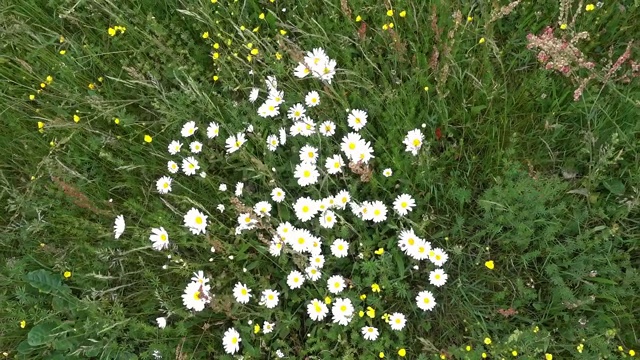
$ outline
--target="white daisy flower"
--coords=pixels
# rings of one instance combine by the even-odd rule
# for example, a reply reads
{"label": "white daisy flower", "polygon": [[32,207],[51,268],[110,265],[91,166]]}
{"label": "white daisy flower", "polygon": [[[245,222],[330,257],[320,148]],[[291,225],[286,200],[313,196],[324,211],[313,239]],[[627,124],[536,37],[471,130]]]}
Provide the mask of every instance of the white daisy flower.
{"label": "white daisy flower", "polygon": [[410,152],[415,156],[417,155],[422,146],[424,140],[424,136],[419,129],[415,129],[408,132],[403,142],[406,146],[405,151]]}
{"label": "white daisy flower", "polygon": [[158,228],[152,228],[152,233],[149,238],[150,242],[151,240],[153,249],[160,251],[164,249],[168,248],[169,243],[169,239],[168,234],[163,227]]}
{"label": "white daisy flower", "polygon": [[310,91],[305,97],[305,103],[306,103],[308,107],[314,107],[320,104],[320,99],[319,94],[315,91]]}
{"label": "white daisy flower", "polygon": [[272,208],[271,204],[269,202],[265,201],[260,201],[254,205],[254,211],[258,216],[262,217],[266,216],[270,216],[270,212]]}
{"label": "white daisy flower", "polygon": [[222,341],[224,349],[227,354],[234,354],[239,351],[239,345],[242,340],[239,333],[233,328],[229,328],[224,333]]}
{"label": "white daisy flower", "polygon": [[207,132],[207,137],[210,139],[212,139],[218,136],[219,134],[219,126],[216,122],[212,122],[208,125]]}
{"label": "white daisy flower", "polygon": [[311,235],[309,231],[305,229],[294,229],[290,235],[286,237],[286,241],[292,248],[296,253],[301,253],[309,251],[311,244]]}
{"label": "white daisy flower", "polygon": [[336,222],[336,217],[334,212],[330,210],[327,210],[321,215],[320,220],[320,225],[325,228],[333,228]]}
{"label": "white daisy flower", "polygon": [[327,287],[329,291],[330,292],[334,294],[338,294],[342,292],[345,288],[346,287],[346,283],[343,277],[339,275],[332,275],[327,281]]}
{"label": "white daisy flower", "polygon": [[400,331],[401,330],[405,327],[406,323],[406,318],[404,314],[397,312],[395,312],[389,316],[388,321],[392,330],[396,331]]}
{"label": "white daisy flower", "polygon": [[118,215],[115,220],[114,225],[114,235],[115,239],[118,239],[123,233],[126,227],[124,217],[123,215]]}
{"label": "white daisy flower", "polygon": [[314,266],[310,266],[306,268],[305,271],[307,277],[310,281],[314,282],[320,279],[321,275],[321,271],[315,267]]}
{"label": "white daisy flower", "polygon": [[187,286],[184,291],[182,298],[184,306],[188,309],[192,309],[195,311],[202,311],[206,304],[210,302],[209,289],[210,291],[210,285],[203,285],[199,283],[195,282],[190,282]]}
{"label": "white daisy flower", "polygon": [[185,174],[189,176],[191,176],[195,174],[200,168],[198,161],[193,157],[188,157],[182,160],[182,169]]}
{"label": "white daisy flower", "polygon": [[270,243],[269,248],[269,252],[271,256],[277,257],[281,255],[282,249],[282,242],[274,237],[274,238]]}
{"label": "white daisy flower", "polygon": [[332,321],[341,325],[346,326],[350,322],[353,317],[354,312],[354,308],[350,299],[336,298],[331,309],[333,318]]}
{"label": "white daisy flower", "polygon": [[166,326],[167,322],[165,317],[159,317],[155,319],[158,327],[162,329],[164,329]]}
{"label": "white daisy flower", "polygon": [[430,291],[425,290],[418,293],[416,297],[416,303],[418,307],[419,308],[424,311],[429,311],[433,309],[436,305],[436,303],[435,299],[433,295]]}
{"label": "white daisy flower", "polygon": [[297,165],[294,172],[294,176],[297,180],[298,184],[303,187],[317,183],[318,179],[320,175],[316,168],[315,164],[309,163],[304,162]]}
{"label": "white daisy flower", "polygon": [[317,211],[317,202],[308,197],[302,197],[297,199],[293,206],[297,218],[303,222],[310,220],[316,215]]}
{"label": "white daisy flower", "polygon": [[367,113],[365,111],[361,110],[353,109],[348,116],[348,126],[352,128],[355,132],[360,130],[366,125],[368,117]]}
{"label": "white daisy flower", "polygon": [[335,174],[340,173],[342,172],[342,168],[344,165],[344,161],[342,157],[338,154],[336,154],[326,159],[325,166],[326,169],[328,173],[332,175]]}
{"label": "white daisy flower", "polygon": [[341,147],[342,152],[350,159],[356,159],[360,151],[366,143],[358,133],[352,133],[349,133],[342,138]]}
{"label": "white daisy flower", "polygon": [[168,152],[172,155],[174,155],[180,152],[182,145],[183,144],[176,140],[173,140],[168,146]]}
{"label": "white daisy flower", "polygon": [[201,270],[197,271],[199,272],[194,272],[192,277],[191,280],[192,282],[196,282],[202,284],[200,285],[205,285],[210,281],[209,278],[205,277],[204,272]]}
{"label": "white daisy flower", "polygon": [[284,92],[276,89],[270,89],[267,101],[275,105],[276,106],[278,106],[284,102]]}
{"label": "white daisy flower", "polygon": [[184,216],[184,224],[194,235],[203,234],[206,232],[207,220],[208,217],[203,213],[195,208],[191,208]]}
{"label": "white daisy flower", "polygon": [[268,150],[273,152],[274,151],[276,150],[279,145],[279,141],[277,136],[272,134],[273,135],[269,135],[266,140]]}
{"label": "white daisy flower", "polygon": [[235,191],[234,193],[237,197],[241,196],[243,192],[244,184],[243,182],[238,182],[235,187]]}
{"label": "white daisy flower", "polygon": [[330,248],[332,255],[338,258],[342,258],[347,256],[348,255],[349,243],[346,241],[342,239],[338,238],[339,239],[335,239]]}
{"label": "white daisy flower", "polygon": [[246,285],[239,282],[237,283],[236,283],[233,289],[233,295],[235,299],[235,301],[241,304],[247,304],[252,296],[251,293],[251,289],[249,289]]}
{"label": "white daisy flower", "polygon": [[337,201],[336,202],[336,207],[340,207],[343,211],[351,200],[350,193],[346,190],[341,190],[335,197]]}
{"label": "white daisy flower", "polygon": [[172,178],[167,176],[164,176],[157,180],[156,185],[156,186],[158,193],[162,194],[166,194],[170,192],[172,190],[171,187]]}
{"label": "white daisy flower", "polygon": [[240,213],[237,220],[238,224],[238,227],[242,230],[249,230],[254,228],[257,221],[256,219],[252,218],[250,213]]}
{"label": "white daisy flower", "polygon": [[271,333],[274,329],[275,323],[271,323],[267,321],[264,321],[263,324],[263,331],[266,335],[267,334]]}
{"label": "white daisy flower", "polygon": [[443,249],[439,248],[434,248],[432,254],[430,251],[429,256],[429,260],[435,265],[439,267],[441,267],[448,259],[448,255]]}
{"label": "white daisy flower", "polygon": [[271,100],[268,100],[260,106],[257,111],[257,112],[261,117],[266,118],[271,118],[279,115],[279,109],[278,104]]}
{"label": "white daisy flower", "polygon": [[202,150],[202,143],[198,141],[193,141],[195,142],[190,143],[190,151],[195,154],[200,153]]}
{"label": "white daisy flower", "polygon": [[298,103],[289,108],[289,109],[287,113],[287,117],[292,120],[298,120],[302,118],[305,114],[306,110],[302,104]]}
{"label": "white daisy flower", "polygon": [[299,288],[303,285],[304,281],[304,275],[298,271],[294,270],[292,271],[291,271],[287,277],[287,284],[290,288],[291,289],[295,289]]}
{"label": "white daisy flower", "polygon": [[316,267],[318,269],[322,269],[324,266],[325,260],[324,256],[319,253],[316,253],[311,256],[310,256],[309,260],[310,266]]}
{"label": "white daisy flower", "polygon": [[378,338],[379,334],[379,332],[377,328],[369,326],[366,326],[361,328],[361,332],[365,340],[374,341]]}
{"label": "white daisy flower", "polygon": [[387,168],[383,170],[383,176],[388,177],[392,176],[393,172],[390,168]]}
{"label": "white daisy flower", "polygon": [[386,220],[387,218],[387,209],[384,203],[380,201],[375,201],[371,203],[371,215],[372,213],[371,219],[374,223],[378,223]]}
{"label": "white daisy flower", "polygon": [[310,71],[305,64],[301,63],[299,63],[297,67],[294,70],[294,76],[298,77],[299,78],[303,78],[310,74]]}
{"label": "white daisy flower", "polygon": [[261,300],[260,301],[260,305],[263,305],[269,309],[275,308],[278,305],[279,301],[279,292],[275,290],[267,289],[262,292]]}
{"label": "white daisy flower", "polygon": [[442,286],[447,282],[448,276],[442,269],[438,268],[430,272],[429,277],[429,283],[437,287],[441,287]]}
{"label": "white daisy flower", "polygon": [[408,194],[401,194],[394,200],[393,205],[394,211],[398,213],[400,216],[404,216],[408,214],[408,213],[412,211],[416,204],[415,200]]}
{"label": "white daisy flower", "polygon": [[307,306],[307,312],[309,317],[314,321],[321,321],[325,318],[328,313],[328,308],[325,303],[317,299],[313,299]]}
{"label": "white daisy flower", "polygon": [[287,136],[286,131],[284,128],[280,128],[279,131],[279,139],[280,145],[284,145],[286,144],[286,140]]}
{"label": "white daisy flower", "polygon": [[306,163],[315,164],[318,158],[318,149],[309,145],[305,145],[300,149],[299,154],[301,162]]}
{"label": "white daisy flower", "polygon": [[197,129],[196,125],[194,121],[189,121],[183,125],[181,132],[181,135],[184,137],[189,137],[193,135],[198,128]]}
{"label": "white daisy flower", "polygon": [[289,222],[282,222],[284,223],[280,223],[276,229],[277,234],[281,237],[285,238],[290,235],[294,228]]}
{"label": "white daisy flower", "polygon": [[241,146],[246,142],[246,138],[244,134],[245,133],[237,133],[237,135],[233,136],[233,135],[228,138],[225,142],[226,152],[229,154],[234,152],[240,149]]}
{"label": "white daisy flower", "polygon": [[279,188],[274,188],[271,193],[272,200],[277,203],[279,203],[283,201],[285,197],[285,193],[282,189],[278,187]]}
{"label": "white daisy flower", "polygon": [[319,125],[319,131],[321,135],[328,137],[332,136],[335,134],[336,126],[334,122],[330,121],[325,121]]}
{"label": "white daisy flower", "polygon": [[180,169],[178,164],[174,161],[170,161],[172,160],[168,161],[167,166],[168,171],[173,174],[177,173],[179,170]]}
{"label": "white daisy flower", "polygon": [[256,101],[258,97],[259,93],[259,89],[257,88],[252,88],[249,95],[249,101],[252,103]]}

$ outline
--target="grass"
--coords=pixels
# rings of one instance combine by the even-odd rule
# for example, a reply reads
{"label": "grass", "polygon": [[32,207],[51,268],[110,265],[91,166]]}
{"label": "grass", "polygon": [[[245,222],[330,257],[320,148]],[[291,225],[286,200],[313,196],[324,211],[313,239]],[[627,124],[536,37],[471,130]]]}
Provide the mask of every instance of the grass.
{"label": "grass", "polygon": [[[522,2],[504,17],[493,17],[506,2],[393,1],[394,16],[388,1],[139,1],[134,3],[0,0],[0,107],[5,126],[0,135],[2,220],[0,283],[0,352],[17,359],[145,359],[158,350],[165,358],[192,359],[225,358],[221,337],[232,326],[242,334],[240,350],[245,359],[271,359],[278,349],[291,359],[398,358],[403,349],[411,359],[546,358],[619,359],[633,357],[640,347],[638,331],[640,170],[637,72],[627,60],[613,77],[606,74],[631,41],[630,60],[637,59],[638,5],[629,1],[585,10],[585,4],[568,1],[567,20],[559,20],[561,4]],[[286,202],[274,206],[268,228],[286,220],[309,229],[326,243],[324,278],[290,291],[285,280],[291,269],[304,270],[306,258],[297,256],[272,257],[256,231],[233,235],[241,208],[232,201],[234,185],[241,180],[246,187],[240,202],[249,206],[269,198],[270,190],[277,185],[287,192]],[[289,105],[303,101],[307,91],[318,90],[322,104],[311,111],[319,122],[332,118],[338,126],[336,137],[291,137],[275,152],[266,151],[265,137],[292,123],[284,117],[261,119],[247,97],[252,86],[261,88],[261,100],[265,95],[264,78],[275,75]],[[341,211],[334,229],[297,221],[291,206],[299,196],[324,197],[347,188],[356,201],[383,200],[388,207],[401,192],[414,196],[418,207],[404,219],[390,211],[388,221],[376,225]],[[366,109],[370,121],[360,133],[375,148],[369,183],[347,169],[342,176],[325,175],[324,157],[340,152],[340,138],[348,132],[345,109]],[[171,194],[158,195],[155,180],[167,174],[167,146],[189,120],[196,121],[206,152],[199,157],[207,178],[175,175]],[[596,67],[591,70],[575,67],[568,76],[547,69],[537,60],[538,50],[527,48],[527,34],[540,34],[547,25],[569,40],[585,30],[590,37],[575,44]],[[351,298],[357,313],[348,327],[310,320],[305,310],[310,299],[328,296],[324,281],[333,274],[341,274],[353,284],[338,297]],[[450,278],[442,289],[428,285],[430,263],[414,261],[397,249],[398,232],[409,227],[450,255],[443,268]],[[340,69],[331,84],[291,76],[301,53],[322,46]],[[293,177],[299,149],[307,143],[320,149],[321,183],[301,189]],[[214,299],[202,313],[186,309],[180,297],[194,270],[208,275]],[[184,230],[182,215],[194,206],[209,216],[208,234],[195,236]],[[417,157],[405,151],[402,140],[411,129],[421,129],[427,141]],[[239,152],[224,154],[224,139],[252,125],[254,129]],[[150,229],[163,226],[170,235],[171,247],[159,252],[149,247]],[[230,291],[238,280],[253,290],[254,298],[246,307],[235,302]],[[258,305],[257,297],[267,287],[281,291],[281,302],[274,310]],[[327,248],[338,236],[352,243],[348,259],[334,259]],[[438,306],[425,313],[414,304],[417,292],[427,289],[434,292]],[[402,311],[409,321],[402,332],[391,331],[380,315]],[[113,219],[123,213],[128,227],[120,240],[113,239]],[[376,326],[382,334],[374,343],[361,338],[360,327]],[[220,137],[209,141],[203,135],[210,120],[221,124]],[[580,80],[593,77],[577,101],[572,98]],[[274,332],[253,331],[266,320],[276,323]],[[356,315],[369,306],[377,310],[374,318]],[[107,29],[123,25],[127,30],[110,37]],[[155,318],[167,317],[168,327],[159,330]],[[385,167],[394,170],[390,178],[381,175]],[[371,292],[373,282],[383,287],[380,293]],[[217,189],[222,182],[230,187],[226,193]],[[254,47],[260,52],[246,59]]]}

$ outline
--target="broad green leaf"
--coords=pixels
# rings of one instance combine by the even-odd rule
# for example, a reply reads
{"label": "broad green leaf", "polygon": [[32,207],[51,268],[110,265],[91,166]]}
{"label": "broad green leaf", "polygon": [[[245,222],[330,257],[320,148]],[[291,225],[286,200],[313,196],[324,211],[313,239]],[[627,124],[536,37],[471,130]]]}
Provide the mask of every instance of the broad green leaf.
{"label": "broad green leaf", "polygon": [[45,293],[54,293],[61,290],[62,285],[62,281],[60,277],[44,269],[33,271],[27,274],[26,278],[30,285]]}
{"label": "broad green leaf", "polygon": [[37,346],[46,344],[50,343],[53,339],[52,334],[53,330],[57,327],[57,324],[53,322],[44,322],[39,324],[32,328],[28,334],[27,339],[29,345],[33,346]]}

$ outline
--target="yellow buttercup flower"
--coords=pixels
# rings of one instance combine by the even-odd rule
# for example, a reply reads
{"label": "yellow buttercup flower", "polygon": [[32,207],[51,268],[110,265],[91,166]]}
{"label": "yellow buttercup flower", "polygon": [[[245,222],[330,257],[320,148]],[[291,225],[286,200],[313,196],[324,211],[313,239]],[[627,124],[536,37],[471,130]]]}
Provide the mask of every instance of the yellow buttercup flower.
{"label": "yellow buttercup flower", "polygon": [[40,121],[37,123],[38,129],[43,129],[45,124],[43,122]]}
{"label": "yellow buttercup flower", "polygon": [[254,333],[256,334],[260,332],[260,325],[258,324],[257,323],[254,327]]}
{"label": "yellow buttercup flower", "polygon": [[327,296],[324,300],[325,304],[329,305],[329,303],[330,305],[332,301],[331,297]]}
{"label": "yellow buttercup flower", "polygon": [[518,352],[515,350],[512,351],[512,356],[516,357],[517,355],[518,357]]}
{"label": "yellow buttercup flower", "polygon": [[388,26],[390,29],[394,28],[394,22],[393,24],[392,22],[388,24]]}
{"label": "yellow buttercup flower", "polygon": [[61,55],[65,55],[66,54],[66,50],[60,50],[59,53]]}
{"label": "yellow buttercup flower", "polygon": [[586,11],[593,11],[595,9],[595,5],[593,4],[587,4],[585,8]]}
{"label": "yellow buttercup flower", "polygon": [[251,50],[251,54],[254,55],[258,55],[259,51],[257,48],[255,48]]}
{"label": "yellow buttercup flower", "polygon": [[282,29],[279,31],[282,36],[283,34],[283,36],[287,34],[287,31],[283,29]]}
{"label": "yellow buttercup flower", "polygon": [[277,60],[281,60],[283,56],[278,52],[277,53],[276,51],[275,56]]}
{"label": "yellow buttercup flower", "polygon": [[406,350],[403,348],[402,348],[398,350],[398,355],[401,357],[405,357],[406,355]]}
{"label": "yellow buttercup flower", "polygon": [[27,323],[26,322],[25,320],[21,320],[20,323],[20,327],[24,329],[25,328]]}
{"label": "yellow buttercup flower", "polygon": [[114,36],[116,35],[116,31],[115,29],[110,27],[109,29],[108,27],[108,34],[113,37]]}
{"label": "yellow buttercup flower", "polygon": [[360,22],[362,19],[360,15],[359,15],[357,16],[356,16],[355,20],[356,22]]}
{"label": "yellow buttercup flower", "polygon": [[219,42],[218,44],[217,42],[213,44],[213,48],[215,49],[219,49]]}
{"label": "yellow buttercup flower", "polygon": [[378,355],[380,359],[381,357],[381,359],[385,357],[384,352],[380,352]]}
{"label": "yellow buttercup flower", "polygon": [[403,12],[402,10],[399,14],[399,16],[403,18],[406,17],[407,13],[404,9]]}
{"label": "yellow buttercup flower", "polygon": [[568,24],[564,23],[560,25],[560,29],[565,30],[567,29],[567,25]]}
{"label": "yellow buttercup flower", "polygon": [[546,353],[545,356],[545,360],[553,360],[553,355],[549,353]]}
{"label": "yellow buttercup flower", "polygon": [[213,81],[218,81],[219,79],[220,78],[216,75],[213,76]]}
{"label": "yellow buttercup flower", "polygon": [[374,251],[375,254],[378,255],[383,255],[385,250],[383,249],[385,248],[379,248],[379,249]]}
{"label": "yellow buttercup flower", "polygon": [[202,34],[202,38],[205,39],[209,38],[209,32],[205,32]]}
{"label": "yellow buttercup flower", "polygon": [[486,337],[484,340],[484,344],[489,345],[493,342],[492,341],[489,337]]}
{"label": "yellow buttercup flower", "polygon": [[264,18],[265,20],[265,15],[266,14],[262,13],[259,15],[259,19],[263,20]]}
{"label": "yellow buttercup flower", "polygon": [[361,294],[359,298],[364,301],[366,298],[366,294]]}
{"label": "yellow buttercup flower", "polygon": [[80,121],[80,117],[76,114],[74,114],[73,116],[73,120],[76,124],[77,123]]}
{"label": "yellow buttercup flower", "polygon": [[114,121],[115,124],[118,125],[120,124],[120,119],[119,118],[115,118]]}
{"label": "yellow buttercup flower", "polygon": [[153,139],[152,138],[150,135],[145,135],[144,137],[144,141],[148,143],[151,143]]}
{"label": "yellow buttercup flower", "polygon": [[381,290],[380,286],[376,283],[375,283],[371,285],[372,292],[380,292]]}
{"label": "yellow buttercup flower", "polygon": [[70,271],[65,271],[63,274],[64,278],[68,279],[69,278],[73,275],[72,274]]}
{"label": "yellow buttercup flower", "polygon": [[468,344],[465,348],[465,350],[469,352],[470,351],[472,350],[472,347],[469,345]]}
{"label": "yellow buttercup flower", "polygon": [[495,266],[494,261],[492,260],[490,260],[485,262],[485,265],[488,269],[493,270]]}
{"label": "yellow buttercup flower", "polygon": [[363,310],[360,310],[358,314],[360,318],[361,316],[361,319],[364,315],[365,314]]}
{"label": "yellow buttercup flower", "polygon": [[31,101],[35,100],[35,95],[34,94],[30,94],[29,97],[29,98]]}
{"label": "yellow buttercup flower", "polygon": [[367,309],[366,313],[368,317],[373,319],[374,317],[375,319],[375,308],[374,310],[371,306],[367,307]]}
{"label": "yellow buttercup flower", "polygon": [[481,38],[480,38],[478,43],[481,44],[483,44],[485,42],[485,38],[483,37]]}
{"label": "yellow buttercup flower", "polygon": [[388,30],[388,25],[386,24],[385,23],[382,27],[383,30]]}
{"label": "yellow buttercup flower", "polygon": [[388,10],[386,14],[390,17],[393,16],[394,12],[391,8],[390,10]]}

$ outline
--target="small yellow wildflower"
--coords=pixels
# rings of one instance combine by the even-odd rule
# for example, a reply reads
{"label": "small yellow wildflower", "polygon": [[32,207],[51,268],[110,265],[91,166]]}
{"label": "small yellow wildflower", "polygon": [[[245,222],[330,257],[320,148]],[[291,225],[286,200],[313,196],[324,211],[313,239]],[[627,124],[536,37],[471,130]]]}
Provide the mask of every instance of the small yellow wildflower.
{"label": "small yellow wildflower", "polygon": [[275,56],[277,60],[281,60],[283,56],[278,51],[277,53],[276,51]]}
{"label": "small yellow wildflower", "polygon": [[549,353],[546,353],[545,356],[545,360],[553,360],[553,355]]}
{"label": "small yellow wildflower", "polygon": [[246,30],[246,27],[244,26],[240,26],[240,30],[242,31]]}
{"label": "small yellow wildflower", "polygon": [[468,344],[465,348],[465,350],[469,352],[470,351],[472,350],[472,347],[469,345]]}
{"label": "small yellow wildflower", "polygon": [[232,40],[231,39],[227,39],[226,44],[228,45],[226,46],[231,46],[232,42]]}
{"label": "small yellow wildflower", "polygon": [[53,77],[49,75],[49,76],[46,77],[46,80],[47,84],[51,84],[53,81]]}
{"label": "small yellow wildflower", "polygon": [[512,356],[516,357],[517,355],[518,357],[518,352],[515,350],[512,351]]}
{"label": "small yellow wildflower", "polygon": [[387,16],[391,17],[392,15],[393,17],[394,11],[391,9],[386,12]]}
{"label": "small yellow wildflower", "polygon": [[60,50],[59,53],[61,55],[65,55],[66,54],[66,50]]}
{"label": "small yellow wildflower", "polygon": [[481,38],[480,38],[478,43],[481,44],[483,44],[485,42],[485,38],[483,37]]}
{"label": "small yellow wildflower", "polygon": [[59,38],[59,42],[61,43],[65,42],[65,37],[61,35]]}
{"label": "small yellow wildflower", "polygon": [[371,285],[372,292],[379,292],[381,291],[380,286],[376,283],[375,283]]}
{"label": "small yellow wildflower", "polygon": [[68,279],[69,278],[73,275],[72,274],[70,271],[65,271],[63,274],[64,278]]}
{"label": "small yellow wildflower", "polygon": [[378,355],[380,359],[381,357],[381,359],[385,357],[384,352],[380,352]]}
{"label": "small yellow wildflower", "polygon": [[102,76],[97,78],[98,82],[102,82],[101,83],[105,80],[104,79]]}
{"label": "small yellow wildflower", "polygon": [[30,94],[29,97],[29,98],[31,101],[35,100],[35,95],[34,94]]}
{"label": "small yellow wildflower", "polygon": [[385,23],[382,27],[383,30],[388,30],[388,25],[386,24]]}
{"label": "small yellow wildflower", "polygon": [[361,319],[364,315],[364,311],[362,310],[360,310],[358,314],[360,318],[361,316]]}
{"label": "small yellow wildflower", "polygon": [[491,338],[487,337],[484,339],[484,343],[487,345],[490,345],[492,342]]}
{"label": "small yellow wildflower", "polygon": [[218,81],[219,77],[216,75],[213,76],[213,81]]}
{"label": "small yellow wildflower", "polygon": [[209,32],[205,32],[202,34],[202,38],[205,39],[209,38]]}
{"label": "small yellow wildflower", "polygon": [[37,123],[38,129],[43,129],[45,124],[43,122],[40,121]]}
{"label": "small yellow wildflower", "polygon": [[287,31],[283,29],[282,29],[279,31],[282,36],[283,34],[283,36],[287,34]]}
{"label": "small yellow wildflower", "polygon": [[385,251],[384,248],[379,248],[379,249],[374,251],[375,254],[378,255],[383,255]]}
{"label": "small yellow wildflower", "polygon": [[425,92],[429,91],[429,87],[427,86],[425,86],[424,89]]}
{"label": "small yellow wildflower", "polygon": [[49,144],[50,146],[51,147],[55,147],[56,145],[55,141],[53,139],[52,142],[51,140]]}
{"label": "small yellow wildflower", "polygon": [[585,8],[586,11],[593,11],[595,9],[595,5],[593,4],[587,4]]}
{"label": "small yellow wildflower", "polygon": [[494,269],[495,265],[493,260],[488,260],[490,261],[485,262],[485,266],[489,269],[492,270]]}
{"label": "small yellow wildflower", "polygon": [[109,29],[108,27],[108,34],[113,37],[114,36],[116,35],[116,31],[115,29],[110,27]]}
{"label": "small yellow wildflower", "polygon": [[215,2],[216,4],[218,0],[211,0],[211,3],[215,4]]}
{"label": "small yellow wildflower", "polygon": [[251,55],[247,55],[247,61],[250,62],[252,61],[252,56]]}
{"label": "small yellow wildflower", "polygon": [[564,23],[560,25],[560,29],[565,30],[567,29],[567,25],[568,24]]}
{"label": "small yellow wildflower", "polygon": [[24,329],[26,326],[26,322],[25,320],[21,320],[20,323],[20,327]]}
{"label": "small yellow wildflower", "polygon": [[259,31],[260,27],[258,26],[259,27],[255,27],[252,31],[252,32],[257,33]]}
{"label": "small yellow wildflower", "polygon": [[381,320],[382,318],[387,324],[389,321],[389,317],[391,316],[387,313],[385,313],[381,316]]}
{"label": "small yellow wildflower", "polygon": [[394,23],[392,22],[388,24],[388,25],[390,29],[394,28]]}
{"label": "small yellow wildflower", "polygon": [[260,325],[258,324],[257,323],[254,327],[254,333],[256,334],[260,332]]}
{"label": "small yellow wildflower", "polygon": [[618,347],[618,351],[623,352],[624,351],[623,347],[619,345]]}
{"label": "small yellow wildflower", "polygon": [[214,52],[212,56],[214,60],[218,59],[219,58],[219,54],[218,52]]}
{"label": "small yellow wildflower", "polygon": [[[40,243],[40,245],[39,243],[40,247],[44,247],[47,245],[44,243]],[[35,181],[35,177],[31,177],[34,178]]]}
{"label": "small yellow wildflower", "polygon": [[115,118],[114,121],[115,124],[118,125],[120,124],[120,119],[119,118]]}
{"label": "small yellow wildflower", "polygon": [[96,87],[94,83],[90,83],[89,82],[88,87],[90,90],[95,90]]}
{"label": "small yellow wildflower", "polygon": [[255,48],[251,50],[251,54],[254,55],[258,55],[259,51],[257,48]]}
{"label": "small yellow wildflower", "polygon": [[467,22],[472,22],[473,21],[473,17],[472,16],[468,16],[467,18]]}
{"label": "small yellow wildflower", "polygon": [[46,84],[45,83],[41,83],[40,86],[42,89],[46,88]]}
{"label": "small yellow wildflower", "polygon": [[484,358],[482,359],[487,358],[487,354],[483,352],[481,355],[481,357]]}
{"label": "small yellow wildflower", "polygon": [[247,43],[246,46],[248,49],[252,49],[253,48],[253,44],[251,43]]}
{"label": "small yellow wildflower", "polygon": [[629,352],[628,352],[631,357],[635,357],[636,353],[633,349],[630,349]]}
{"label": "small yellow wildflower", "polygon": [[360,298],[360,300],[364,301],[366,298],[366,294],[361,294],[359,298]]}
{"label": "small yellow wildflower", "polygon": [[265,18],[265,14],[264,13],[260,13],[259,18],[259,19],[264,20]]}
{"label": "small yellow wildflower", "polygon": [[580,343],[582,344],[579,344],[576,348],[579,353],[582,353],[584,348],[584,344]]}
{"label": "small yellow wildflower", "polygon": [[80,117],[76,114],[74,114],[73,116],[73,120],[76,124],[77,123],[80,121]]}
{"label": "small yellow wildflower", "polygon": [[357,15],[355,19],[356,22],[360,22],[362,19],[360,15]]}
{"label": "small yellow wildflower", "polygon": [[326,296],[324,300],[325,304],[329,305],[330,304],[332,303],[332,300],[330,296]]}
{"label": "small yellow wildflower", "polygon": [[398,355],[401,357],[405,357],[406,355],[406,350],[403,348],[402,348],[398,350]]}
{"label": "small yellow wildflower", "polygon": [[144,137],[144,141],[148,143],[151,143],[153,139],[152,138],[150,135],[145,135]]}
{"label": "small yellow wildflower", "polygon": [[374,317],[375,319],[375,308],[374,310],[371,306],[367,307],[367,309],[366,313],[368,317],[373,319]]}
{"label": "small yellow wildflower", "polygon": [[215,49],[219,49],[219,42],[218,44],[217,42],[213,44],[213,48]]}

